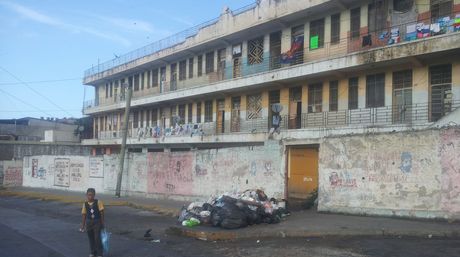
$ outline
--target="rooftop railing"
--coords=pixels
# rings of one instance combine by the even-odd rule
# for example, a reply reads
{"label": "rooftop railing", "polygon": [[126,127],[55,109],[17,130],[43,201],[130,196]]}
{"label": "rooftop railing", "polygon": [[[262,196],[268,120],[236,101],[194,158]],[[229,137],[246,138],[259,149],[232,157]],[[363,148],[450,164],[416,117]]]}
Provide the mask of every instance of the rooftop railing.
{"label": "rooftop railing", "polygon": [[[201,29],[208,27],[215,24],[219,21],[220,15],[219,17],[212,19],[200,24],[155,42],[148,45],[135,50],[111,60],[98,64],[98,65],[86,70],[84,73],[84,77],[88,77],[105,71],[110,69],[130,62],[135,60],[158,52],[167,49],[185,42],[187,38],[193,37],[198,34]],[[241,14],[254,8],[258,5],[254,3],[235,10],[230,12],[235,16]]]}

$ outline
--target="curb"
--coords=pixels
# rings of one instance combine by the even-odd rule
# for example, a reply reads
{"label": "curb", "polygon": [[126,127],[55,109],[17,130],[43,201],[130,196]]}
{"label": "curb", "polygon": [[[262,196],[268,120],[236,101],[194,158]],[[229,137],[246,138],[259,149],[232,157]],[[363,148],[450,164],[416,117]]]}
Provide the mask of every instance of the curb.
{"label": "curb", "polygon": [[178,236],[193,238],[205,241],[229,241],[247,239],[280,238],[299,238],[322,237],[354,237],[359,236],[382,237],[402,237],[425,238],[445,238],[456,239],[460,238],[459,232],[453,230],[451,231],[392,231],[381,229],[383,230],[353,230],[345,231],[341,230],[333,231],[318,231],[296,230],[276,230],[276,228],[270,231],[271,230],[231,230],[217,229],[214,231],[205,231],[198,228],[192,228],[177,226],[171,226],[166,231],[167,234]]}
{"label": "curb", "polygon": [[[45,201],[55,201],[68,204],[80,204],[84,201],[80,197],[64,196],[44,193],[34,192],[12,191],[6,190],[0,190],[0,196],[13,197],[18,197],[26,199],[38,200]],[[126,201],[106,200],[103,205],[110,206],[125,206],[134,208],[142,210],[151,211],[159,214],[165,216],[169,216],[174,217],[178,215],[178,211],[176,209],[166,208],[156,205],[140,204],[133,202]]]}

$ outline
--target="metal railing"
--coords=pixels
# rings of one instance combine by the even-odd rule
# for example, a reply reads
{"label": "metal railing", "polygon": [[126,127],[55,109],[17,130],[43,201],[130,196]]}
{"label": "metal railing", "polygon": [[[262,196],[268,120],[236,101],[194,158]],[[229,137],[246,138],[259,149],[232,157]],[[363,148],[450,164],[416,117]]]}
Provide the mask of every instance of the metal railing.
{"label": "metal railing", "polygon": [[[273,56],[268,56],[268,53],[264,53],[259,63],[250,64],[246,61],[237,66],[232,65],[227,61],[225,67],[219,67],[217,71],[180,81],[168,81],[160,82],[164,84],[163,89],[158,92],[161,93],[177,90],[184,90],[217,82],[231,80],[250,76],[278,69],[325,60],[331,60],[335,58],[340,58],[349,54],[390,45],[397,45],[402,42],[415,41],[422,38],[430,37],[448,33],[452,33],[460,31],[450,25],[442,31],[437,33],[429,33],[429,35],[424,35],[420,38],[416,37],[415,39],[406,33],[406,29],[408,25],[414,25],[415,22],[420,23],[432,22],[430,17],[429,19],[413,21],[388,27],[377,32],[371,32],[356,38],[349,37],[340,39],[338,42],[325,42],[316,49],[311,49],[305,48],[301,51],[296,52],[290,59],[284,54]],[[100,105],[110,104],[110,97],[107,101],[101,98],[102,101],[94,101],[90,104],[84,106],[85,109]],[[372,43],[370,46],[362,46],[364,36],[370,36]],[[391,41],[391,31],[396,31],[400,33],[399,40]],[[370,53],[366,61],[369,62],[374,62]],[[137,99],[147,97],[147,95],[142,95],[132,98]]]}
{"label": "metal railing", "polygon": [[[150,44],[146,46],[140,48],[118,57],[109,61],[104,62],[85,71],[84,74],[85,77],[91,76],[105,71],[110,69],[130,62],[143,57],[147,56],[183,43],[189,38],[194,36],[198,34],[200,30],[215,24],[219,21],[220,17],[212,19],[200,24]],[[236,16],[253,9],[257,6],[257,3],[253,3],[230,12],[233,14],[231,15]],[[217,37],[219,33],[218,34],[216,30],[214,38]]]}
{"label": "metal railing", "polygon": [[[361,108],[350,110],[331,111],[312,113],[303,113],[300,115],[286,115],[282,116],[280,127],[282,131],[299,129],[320,128],[344,128],[352,126],[364,126],[368,127],[397,125],[406,126],[421,125],[430,123],[438,120],[460,107],[460,100],[452,101],[425,103],[419,103],[407,105],[396,105],[368,108]],[[144,138],[189,137],[245,133],[267,133],[273,126],[269,123],[270,119],[267,116],[262,118],[248,120],[243,118],[228,120],[221,123],[215,121],[198,124],[184,124],[166,128],[161,128],[157,126],[137,128],[130,128],[128,133],[130,138],[135,138],[140,139]],[[102,131],[98,133],[98,139],[112,139],[121,138],[121,131]]]}

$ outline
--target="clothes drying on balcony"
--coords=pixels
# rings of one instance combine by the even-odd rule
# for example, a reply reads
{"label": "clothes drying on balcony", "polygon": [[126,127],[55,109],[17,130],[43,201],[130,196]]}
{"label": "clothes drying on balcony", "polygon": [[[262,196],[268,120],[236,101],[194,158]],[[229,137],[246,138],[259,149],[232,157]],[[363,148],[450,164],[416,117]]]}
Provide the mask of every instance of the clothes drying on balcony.
{"label": "clothes drying on balcony", "polygon": [[290,50],[284,53],[282,53],[281,59],[281,63],[287,64],[285,63],[290,63],[295,60],[296,53],[303,48],[304,36],[302,35],[298,35],[300,36],[295,37],[295,39],[292,43]]}

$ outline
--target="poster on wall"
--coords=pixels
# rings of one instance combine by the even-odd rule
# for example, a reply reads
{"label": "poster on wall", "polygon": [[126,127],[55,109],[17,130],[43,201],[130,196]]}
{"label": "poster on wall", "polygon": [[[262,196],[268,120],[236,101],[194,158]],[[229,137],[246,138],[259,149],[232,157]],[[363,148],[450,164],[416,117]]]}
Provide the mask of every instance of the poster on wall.
{"label": "poster on wall", "polygon": [[70,159],[66,158],[56,158],[54,162],[54,168],[55,172],[54,179],[54,184],[55,186],[68,187],[70,186],[70,168],[69,163],[70,165]]}
{"label": "poster on wall", "polygon": [[103,166],[103,159],[101,158],[95,158],[93,157],[89,159],[89,177],[96,178],[102,178],[104,177]]}

